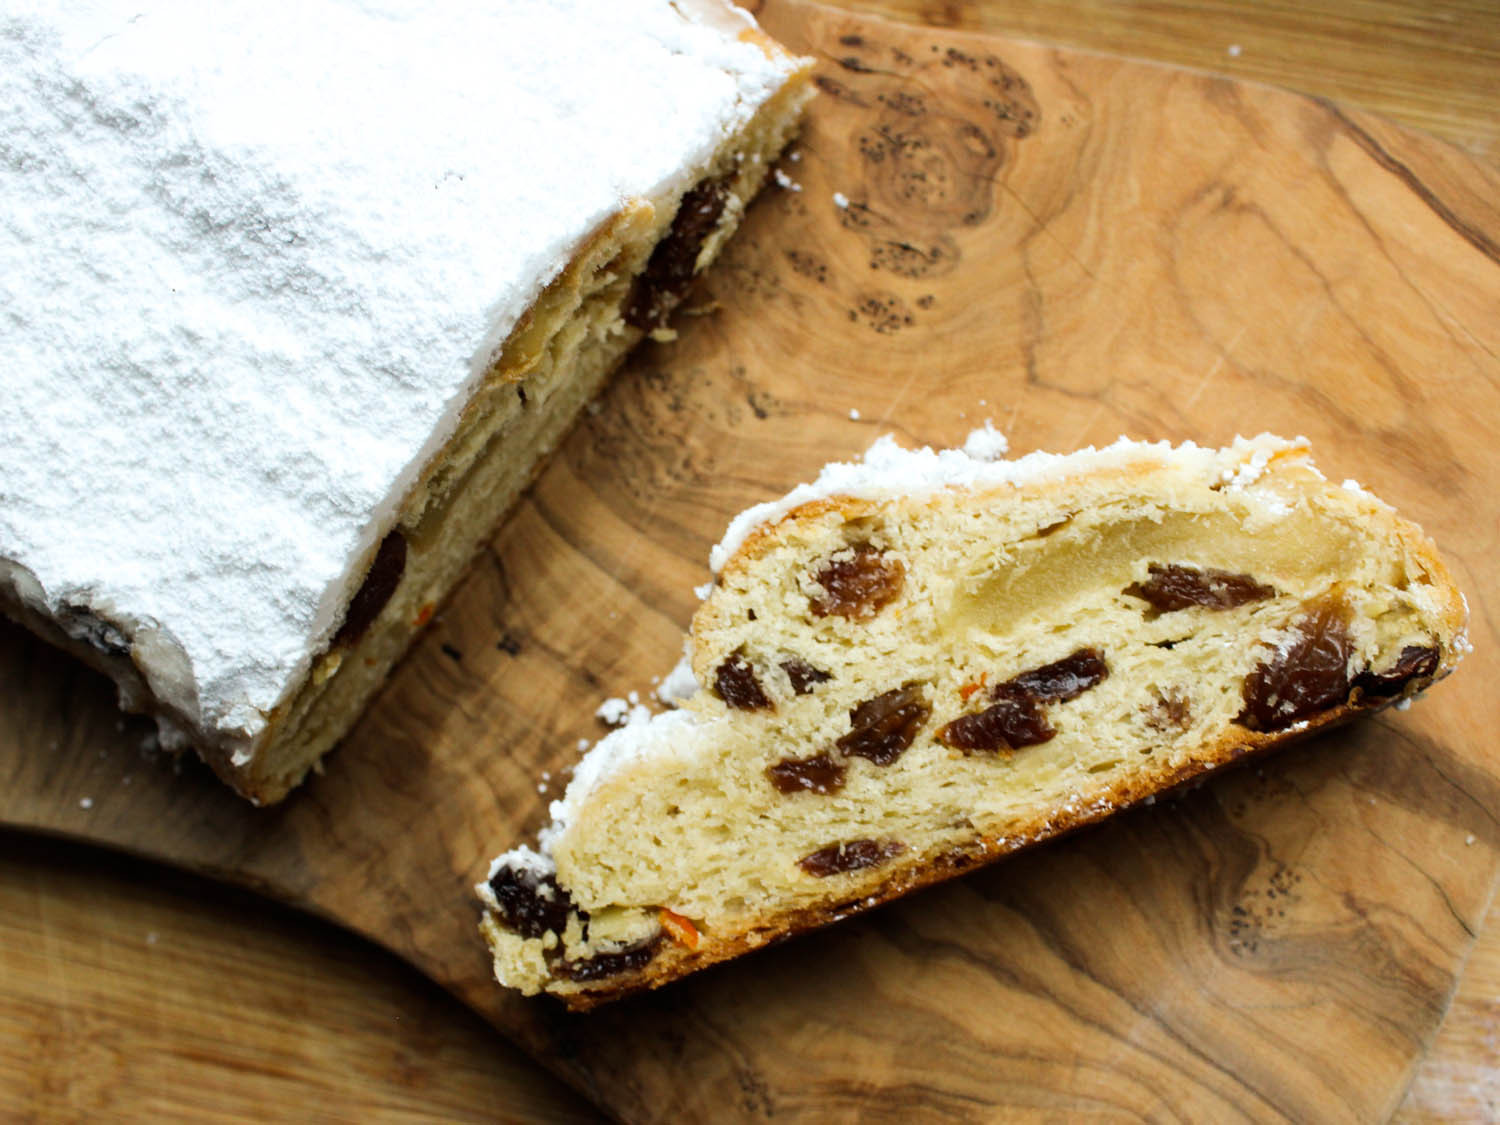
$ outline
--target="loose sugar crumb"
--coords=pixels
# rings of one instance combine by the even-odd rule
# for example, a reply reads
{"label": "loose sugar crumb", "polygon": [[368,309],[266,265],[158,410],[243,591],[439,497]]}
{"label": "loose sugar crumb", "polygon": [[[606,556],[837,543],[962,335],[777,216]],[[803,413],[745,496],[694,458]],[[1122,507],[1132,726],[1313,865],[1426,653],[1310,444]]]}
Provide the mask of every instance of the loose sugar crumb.
{"label": "loose sugar crumb", "polygon": [[841,209],[847,209],[849,205],[849,200],[842,192],[834,192],[832,197],[835,205]]}
{"label": "loose sugar crumb", "polygon": [[962,450],[970,457],[980,461],[995,461],[1004,456],[1008,450],[1008,441],[1004,434],[994,428],[990,420],[986,419],[982,428],[976,428],[968,435]]}
{"label": "loose sugar crumb", "polygon": [[657,691],[657,697],[661,702],[670,706],[676,706],[696,693],[699,686],[694,676],[689,658],[685,653],[676,666],[666,675]]}
{"label": "loose sugar crumb", "polygon": [[595,713],[597,718],[612,726],[622,725],[626,721],[630,708],[630,704],[626,699],[618,697],[612,697],[605,700],[597,709]]}

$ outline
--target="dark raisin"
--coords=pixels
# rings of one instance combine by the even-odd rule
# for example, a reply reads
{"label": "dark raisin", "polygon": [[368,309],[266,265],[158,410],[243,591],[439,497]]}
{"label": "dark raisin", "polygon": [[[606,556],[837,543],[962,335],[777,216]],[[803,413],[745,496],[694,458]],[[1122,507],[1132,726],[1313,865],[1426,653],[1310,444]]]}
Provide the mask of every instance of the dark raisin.
{"label": "dark raisin", "polygon": [[783,794],[807,791],[828,795],[842,789],[845,781],[846,766],[825,752],[808,758],[787,758],[767,768],[766,772],[773,786]]}
{"label": "dark raisin", "polygon": [[554,973],[576,982],[587,982],[641,969],[654,958],[662,941],[662,934],[658,933],[642,941],[617,951],[602,953],[580,960],[562,960],[553,967]]}
{"label": "dark raisin", "polygon": [[765,693],[753,668],[740,653],[733,653],[718,666],[715,675],[715,690],[722,700],[731,707],[746,710],[761,710],[774,708],[772,702]]}
{"label": "dark raisin", "polygon": [[962,715],[945,725],[938,733],[938,739],[946,745],[968,753],[976,751],[1000,752],[1043,743],[1052,739],[1056,733],[1042,710],[1042,703],[1070,701],[1103,681],[1109,674],[1108,666],[1098,649],[1082,648],[1058,661],[1023,672],[991,689],[992,705],[978,712]]}
{"label": "dark raisin", "polygon": [[717,226],[729,196],[730,175],[698,183],[684,195],[669,232],[656,246],[642,273],[635,281],[624,310],[624,319],[631,327],[650,332],[664,323],[671,308],[686,290],[693,277],[697,259],[704,243]]}
{"label": "dark raisin", "polygon": [[906,570],[899,560],[886,558],[883,552],[869,545],[861,545],[852,549],[852,554],[827,559],[814,574],[814,579],[824,592],[810,599],[810,609],[819,617],[838,615],[857,621],[867,621],[900,595]]}
{"label": "dark raisin", "polygon": [[374,621],[396,590],[405,568],[408,544],[399,529],[394,529],[381,541],[364,581],[351,600],[343,622],[332,640],[334,645],[348,645],[358,640]]}
{"label": "dark raisin", "polygon": [[1407,683],[1414,679],[1431,677],[1437,670],[1440,660],[1440,652],[1437,648],[1428,646],[1404,646],[1392,667],[1381,673],[1368,669],[1355,677],[1354,686],[1362,690],[1365,696],[1384,699],[1400,694]]}
{"label": "dark raisin", "polygon": [[931,709],[917,683],[908,683],[857,705],[850,712],[851,730],[836,741],[837,747],[846,754],[865,758],[877,765],[886,766],[894,762],[912,743],[920,729],[930,715]]}
{"label": "dark raisin", "polygon": [[1052,739],[1055,735],[1036,698],[1024,695],[1003,698],[982,711],[959,716],[939,730],[937,737],[944,744],[967,753],[975,751],[1006,751],[1043,743]]}
{"label": "dark raisin", "polygon": [[499,913],[506,926],[525,938],[539,938],[549,931],[561,934],[565,928],[572,905],[569,896],[550,875],[538,875],[526,869],[503,867],[488,882],[497,900]]}
{"label": "dark raisin", "polygon": [[880,842],[869,838],[833,844],[808,854],[798,861],[798,865],[808,874],[818,877],[823,877],[877,866],[905,851],[905,846],[898,842]]}
{"label": "dark raisin", "polygon": [[797,657],[781,662],[781,667],[786,673],[796,694],[801,695],[809,694],[816,685],[832,679],[831,674],[817,668]]}
{"label": "dark raisin", "polygon": [[1346,702],[1351,688],[1348,665],[1352,650],[1343,605],[1328,599],[1313,607],[1294,625],[1291,639],[1280,646],[1272,657],[1258,664],[1245,679],[1241,692],[1245,705],[1235,721],[1251,729],[1266,732],[1283,730],[1314,714]]}
{"label": "dark raisin", "polygon": [[1125,587],[1124,593],[1147,601],[1155,613],[1164,613],[1197,606],[1218,610],[1230,609],[1246,604],[1275,597],[1277,592],[1273,587],[1259,583],[1251,575],[1214,569],[1200,569],[1181,565],[1150,563],[1148,580]]}
{"label": "dark raisin", "polygon": [[1024,695],[1042,702],[1064,702],[1075,698],[1107,678],[1108,667],[1101,653],[1094,648],[1085,648],[1076,651],[1063,659],[1020,674],[994,688],[991,696],[996,699]]}

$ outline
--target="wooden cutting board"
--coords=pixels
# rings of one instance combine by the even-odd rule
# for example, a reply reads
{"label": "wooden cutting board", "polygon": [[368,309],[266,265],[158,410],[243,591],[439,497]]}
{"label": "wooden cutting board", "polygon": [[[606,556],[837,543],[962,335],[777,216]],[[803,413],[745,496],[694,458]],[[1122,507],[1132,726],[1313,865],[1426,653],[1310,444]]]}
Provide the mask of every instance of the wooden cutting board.
{"label": "wooden cutting board", "polygon": [[[0,632],[0,821],[114,845],[256,887],[371,935],[444,984],[588,1094],[624,1117],[1034,1115],[1112,1113],[1366,1119],[1390,1112],[1443,1011],[1500,865],[1500,756],[1491,750],[1500,515],[1500,178],[1440,143],[1295,95],[1148,65],[985,37],[908,28],[778,0],[760,13],[774,34],[821,59],[823,91],[797,152],[696,297],[676,343],[643,350],[574,435],[322,777],[273,810],[246,808],[189,762],[179,770],[141,750],[149,725],[117,716],[108,685],[12,628]],[[951,443],[990,417],[1019,452],[1135,437],[1216,442],[1263,429],[1309,435],[1331,477],[1354,477],[1423,522],[1447,553],[1473,608],[1475,653],[1430,699],[1223,778],[1178,802],[1121,816],[1107,826],[658,993],[581,1018],[504,994],[489,981],[470,890],[492,854],[535,830],[603,696],[641,691],[674,662],[709,548],[729,517],[892,431],[908,442]]]}

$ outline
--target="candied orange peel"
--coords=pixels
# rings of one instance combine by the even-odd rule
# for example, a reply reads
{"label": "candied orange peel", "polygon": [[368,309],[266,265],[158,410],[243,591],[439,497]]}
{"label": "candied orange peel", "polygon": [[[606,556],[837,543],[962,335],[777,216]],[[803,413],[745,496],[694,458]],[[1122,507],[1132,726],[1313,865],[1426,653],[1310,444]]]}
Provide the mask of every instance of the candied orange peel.
{"label": "candied orange peel", "polygon": [[696,949],[701,936],[691,920],[663,906],[659,911],[659,923],[664,931],[675,941],[691,949]]}

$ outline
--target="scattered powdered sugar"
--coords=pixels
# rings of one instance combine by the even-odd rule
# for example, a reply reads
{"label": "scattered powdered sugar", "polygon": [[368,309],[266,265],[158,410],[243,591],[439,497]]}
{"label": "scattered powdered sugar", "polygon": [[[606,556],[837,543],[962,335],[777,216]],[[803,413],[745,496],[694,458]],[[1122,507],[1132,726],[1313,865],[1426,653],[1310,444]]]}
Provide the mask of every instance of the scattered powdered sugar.
{"label": "scattered powdered sugar", "polygon": [[802,188],[800,184],[793,180],[780,168],[775,168],[772,173],[775,181],[781,189],[797,192],[801,192]]}
{"label": "scattered powdered sugar", "polygon": [[1009,449],[1008,440],[1003,433],[993,427],[990,419],[986,419],[983,426],[970,432],[962,448],[967,456],[980,461],[993,461],[1001,459]]}
{"label": "scattered powdered sugar", "polygon": [[638,702],[638,693],[632,692],[632,699],[615,697],[606,699],[595,712],[596,717],[612,726],[619,726],[636,720],[640,715],[650,716],[649,708]]}
{"label": "scattered powdered sugar", "polygon": [[849,206],[849,199],[841,192],[834,192],[832,198],[835,205],[841,209],[847,209]]}
{"label": "scattered powdered sugar", "polygon": [[0,23],[0,191],[0,307],[5,308],[5,405],[0,431],[0,579],[43,614],[79,608],[128,647],[155,692],[190,720],[221,731],[243,763],[278,705],[336,626],[360,563],[388,529],[403,495],[444,440],[515,321],[585,239],[627,199],[671,194],[781,83],[787,67],[743,37],[749,18],[655,0],[496,0],[479,6],[279,0],[225,7],[154,0],[16,0]]}
{"label": "scattered powdered sugar", "polygon": [[[1167,442],[1148,443],[1123,438],[1100,450],[1091,446],[1067,455],[1038,451],[1014,460],[982,460],[964,449],[903,449],[890,434],[878,438],[859,461],[827,464],[814,482],[801,484],[781,498],[753,506],[735,517],[721,542],[710,551],[710,566],[716,574],[756,527],[777,522],[805,503],[835,496],[872,500],[927,494],[946,488],[974,488],[1019,487],[1080,472],[1114,468],[1142,462],[1155,462],[1181,473],[1241,488],[1258,480],[1273,455],[1284,451],[1305,450],[1306,439],[1287,440],[1264,433],[1252,439],[1238,438],[1225,450],[1201,447],[1190,442],[1175,446]],[[996,435],[988,425],[968,438],[980,452],[993,450]]]}
{"label": "scattered powdered sugar", "polygon": [[665,705],[676,706],[684,702],[698,691],[699,687],[693,672],[689,653],[685,652],[681,659],[663,679],[656,691],[657,698]]}

